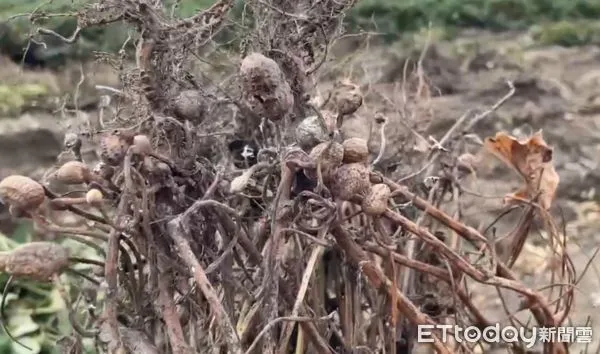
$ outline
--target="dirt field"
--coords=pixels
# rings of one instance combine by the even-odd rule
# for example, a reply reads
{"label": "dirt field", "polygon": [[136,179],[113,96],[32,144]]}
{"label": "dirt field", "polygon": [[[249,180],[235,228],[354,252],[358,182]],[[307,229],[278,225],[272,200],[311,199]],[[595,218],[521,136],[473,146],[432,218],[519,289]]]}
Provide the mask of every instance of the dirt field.
{"label": "dirt field", "polygon": [[[553,212],[558,217],[564,217],[570,246],[570,254],[580,274],[600,243],[600,209],[597,202],[600,183],[600,49],[596,46],[572,48],[550,47],[536,48],[526,36],[516,33],[494,35],[479,32],[466,34],[451,42],[432,43],[424,59],[424,71],[434,88],[429,102],[432,109],[425,117],[433,123],[429,133],[437,140],[460,117],[469,110],[487,109],[508,92],[507,80],[513,82],[516,89],[514,96],[498,110],[477,124],[475,130],[481,139],[503,129],[516,136],[524,136],[543,128],[545,140],[554,148],[554,161],[561,180]],[[0,141],[9,142],[0,144],[1,178],[15,170],[32,172],[42,165],[50,164],[61,143],[61,132],[67,124],[57,124],[50,112],[5,119],[0,124]],[[367,123],[382,95],[393,100],[399,97],[398,84],[402,80],[404,59],[409,55],[399,46],[371,47],[366,55],[363,51],[334,69],[363,77],[361,84],[370,95],[364,107],[350,120],[345,123],[345,129],[359,135],[365,135]],[[489,223],[497,216],[503,195],[516,189],[520,183],[519,177],[489,155],[482,154],[477,166],[477,178],[470,181],[469,189],[484,196],[466,200],[462,206],[464,217],[478,227],[480,222]],[[589,316],[595,331],[593,342],[586,350],[585,345],[573,346],[573,353],[594,353],[600,346],[600,288],[599,261],[595,259],[579,285],[572,321],[574,325],[584,326]],[[549,283],[544,277],[548,259],[544,250],[545,240],[539,235],[533,234],[516,267],[533,286]],[[406,130],[397,111],[380,112],[390,119],[386,131],[387,145],[383,159],[391,159],[404,148],[398,134]],[[491,314],[498,313],[502,305],[494,293],[480,300],[485,301]],[[379,152],[381,138],[376,128],[371,133],[371,148]],[[498,234],[509,231],[516,220],[508,218],[498,225]],[[416,166],[399,166],[396,173],[397,178],[407,174]],[[88,83],[107,81],[100,75],[91,73]],[[97,118],[97,111],[91,110],[84,114]],[[34,136],[38,147],[32,150],[31,143]],[[412,151],[417,162],[421,153]],[[477,155],[477,148],[470,151]]]}
{"label": "dirt field", "polygon": [[[535,47],[527,36],[518,33],[496,34],[475,32],[466,34],[455,41],[434,43],[426,53],[423,63],[424,71],[435,89],[429,103],[434,110],[422,117],[432,122],[429,132],[439,141],[450,126],[470,109],[475,113],[486,110],[509,91],[506,80],[513,82],[516,89],[515,94],[499,109],[477,124],[474,129],[479,137],[493,136],[497,131],[505,131],[517,137],[525,137],[542,128],[545,140],[554,148],[554,164],[560,176],[560,184],[552,212],[565,229],[569,242],[569,254],[575,264],[579,276],[589,263],[600,242],[600,212],[597,189],[600,181],[600,48],[593,46],[573,48],[553,47]],[[516,190],[521,182],[520,177],[492,155],[473,147],[468,151],[478,156],[477,177],[470,180],[467,187],[481,196],[466,198],[462,206],[464,216],[475,228],[490,223],[498,216],[502,203],[502,196]],[[357,56],[351,63],[364,69],[363,83],[376,103],[384,95],[387,102],[396,101],[402,94],[400,89],[407,52],[397,48],[378,48],[370,50],[370,55]],[[600,349],[600,289],[599,260],[595,258],[579,284],[572,320],[573,326],[585,326],[589,320],[596,331],[591,345],[575,344],[572,353],[593,353]],[[531,286],[543,286],[551,282],[547,279],[549,261],[546,235],[533,232],[515,268]],[[406,152],[401,136],[406,137],[401,115],[391,109],[383,113],[391,120],[385,130],[387,142],[385,158],[392,160],[397,154]],[[366,124],[365,120],[375,108],[366,104],[353,120],[346,123],[346,129],[358,135]],[[501,300],[496,293],[481,293],[481,302],[486,303],[491,315],[503,313]],[[517,221],[516,214],[496,224],[499,235],[509,232]],[[371,135],[371,144],[374,151],[379,151],[380,134],[375,128]],[[417,168],[413,166],[399,167],[394,175],[401,178]],[[518,299],[505,293],[509,308],[516,308]],[[502,321],[506,318],[496,316],[495,320]],[[517,316],[526,322],[527,317]],[[372,58],[384,58],[380,62]]]}

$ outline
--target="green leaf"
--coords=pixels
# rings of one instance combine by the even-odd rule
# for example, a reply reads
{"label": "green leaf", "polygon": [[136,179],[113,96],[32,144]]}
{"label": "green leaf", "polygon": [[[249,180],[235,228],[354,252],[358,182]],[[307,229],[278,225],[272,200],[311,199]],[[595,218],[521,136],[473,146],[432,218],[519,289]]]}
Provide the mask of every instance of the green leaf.
{"label": "green leaf", "polygon": [[20,244],[26,243],[30,241],[31,241],[31,235],[32,227],[30,223],[23,223],[16,228],[12,235],[11,240],[15,241]]}
{"label": "green leaf", "polygon": [[8,353],[10,352],[11,342],[10,338],[6,335],[2,335],[1,337],[0,335],[0,353]]}
{"label": "green leaf", "polygon": [[11,342],[12,354],[40,354],[42,347],[39,338],[33,337],[21,337],[23,338],[18,338],[20,342],[32,349],[30,350],[15,342]]}
{"label": "green leaf", "polygon": [[31,315],[27,314],[23,314],[17,313],[9,317],[8,323],[8,327],[10,330],[12,335],[16,338],[32,333],[36,331],[40,328],[39,324],[33,321]]}
{"label": "green leaf", "polygon": [[16,242],[9,238],[5,235],[1,233],[0,234],[0,251],[7,251],[11,250],[17,246],[18,245]]}
{"label": "green leaf", "polygon": [[52,314],[57,312],[66,308],[66,305],[58,289],[54,288],[49,295],[50,302],[47,306],[43,307],[38,307],[33,309],[33,314],[36,315]]}
{"label": "green leaf", "polygon": [[84,338],[83,337],[82,342],[84,348],[84,352],[88,354],[93,354],[97,353],[96,348],[96,343],[94,339],[92,338]]}
{"label": "green leaf", "polygon": [[55,321],[55,326],[54,326],[57,331],[62,334],[66,334],[71,333],[72,329],[72,326],[69,317],[69,312],[66,310],[64,310],[59,312],[53,316]]}
{"label": "green leaf", "polygon": [[[17,294],[13,293],[8,293],[7,295],[6,293],[5,307],[7,307],[10,303],[11,301],[16,300],[20,297]],[[0,294],[0,304],[2,300],[2,297]]]}

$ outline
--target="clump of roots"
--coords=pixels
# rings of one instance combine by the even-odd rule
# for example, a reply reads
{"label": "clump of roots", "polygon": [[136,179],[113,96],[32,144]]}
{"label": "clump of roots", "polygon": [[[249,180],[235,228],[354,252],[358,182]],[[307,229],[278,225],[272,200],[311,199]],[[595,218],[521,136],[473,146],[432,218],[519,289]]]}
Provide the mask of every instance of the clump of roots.
{"label": "clump of roots", "polygon": [[[526,294],[524,303],[540,326],[558,326],[566,316],[558,315],[569,308],[572,289],[556,307],[552,299],[520,282],[509,266],[497,259],[488,237],[444,212],[443,201],[462,193],[455,180],[438,174],[437,153],[431,155],[435,184],[425,196],[391,180],[373,168],[383,151],[369,151],[368,140],[338,134],[344,117],[355,113],[365,100],[359,86],[345,79],[333,88],[331,108],[312,107],[310,84],[327,57],[329,44],[341,33],[340,20],[356,1],[283,2],[250,0],[245,3],[243,48],[239,59],[222,73],[219,85],[211,80],[212,70],[199,70],[197,57],[210,57],[220,30],[226,26],[234,1],[220,0],[190,18],[177,19],[159,1],[107,0],[88,5],[78,12],[78,27],[71,40],[43,29],[39,32],[70,42],[77,40],[80,28],[122,21],[129,25],[136,51],[102,56],[118,69],[123,86],[114,100],[116,116],[102,132],[92,132],[98,141],[98,162],[82,161],[79,141],[70,134],[64,149],[74,152],[75,161],[63,162],[50,177],[70,191],[61,196],[47,185],[23,176],[11,176],[0,182],[0,195],[16,217],[31,219],[39,229],[69,237],[97,251],[103,262],[75,259],[59,244],[33,243],[0,256],[0,268],[10,274],[48,280],[78,261],[102,266],[89,274],[81,274],[89,286],[106,289],[105,296],[89,302],[102,313],[89,317],[85,327],[72,322],[78,337],[93,336],[111,352],[200,353],[210,348],[227,353],[277,352],[314,353],[350,352],[361,346],[375,352],[394,351],[411,341],[414,326],[450,320],[436,317],[445,305],[438,300],[451,297],[454,320],[483,327],[490,322],[466,289],[465,279]],[[441,353],[473,351],[463,343],[451,349],[436,336],[432,345]],[[62,212],[85,222],[67,226],[56,216]],[[479,254],[475,258],[457,245],[469,242]],[[446,229],[456,240],[446,240],[433,229]],[[563,351],[562,343],[546,343],[548,347]],[[563,274],[575,280],[571,268],[565,266]],[[420,300],[412,297],[416,289],[424,289]],[[512,237],[523,237],[526,224]]]}

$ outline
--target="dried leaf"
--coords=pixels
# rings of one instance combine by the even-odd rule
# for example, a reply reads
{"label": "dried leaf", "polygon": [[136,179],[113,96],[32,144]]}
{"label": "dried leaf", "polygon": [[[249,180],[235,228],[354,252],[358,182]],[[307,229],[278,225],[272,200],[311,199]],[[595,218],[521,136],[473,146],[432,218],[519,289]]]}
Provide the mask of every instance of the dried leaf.
{"label": "dried leaf", "polygon": [[248,185],[251,181],[251,179],[254,173],[265,166],[264,164],[257,164],[252,166],[248,169],[241,175],[233,179],[230,184],[230,193],[241,193]]}
{"label": "dried leaf", "polygon": [[532,199],[539,193],[539,203],[545,210],[549,209],[554,198],[559,182],[559,177],[552,163],[552,159],[553,149],[547,145],[543,138],[542,129],[526,139],[520,140],[503,132],[499,132],[493,137],[489,137],[485,139],[484,144],[485,148],[512,168],[525,180],[526,184],[524,187],[508,198]]}
{"label": "dried leaf", "polygon": [[249,170],[246,171],[241,175],[233,179],[230,184],[230,193],[234,194],[242,192],[245,189],[249,182],[253,171],[249,169]]}

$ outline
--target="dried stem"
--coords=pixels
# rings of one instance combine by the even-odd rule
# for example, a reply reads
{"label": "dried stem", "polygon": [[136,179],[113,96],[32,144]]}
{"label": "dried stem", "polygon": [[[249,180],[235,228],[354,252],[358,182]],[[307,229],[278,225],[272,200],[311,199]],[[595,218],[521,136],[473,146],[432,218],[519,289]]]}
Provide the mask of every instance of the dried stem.
{"label": "dried stem", "polygon": [[184,334],[176,308],[173,301],[172,284],[172,280],[167,273],[162,273],[159,278],[159,293],[158,302],[162,312],[162,317],[165,322],[171,346],[174,354],[191,354],[192,350],[185,341]]}
{"label": "dried stem", "polygon": [[[194,212],[198,209],[202,207],[220,205],[212,200],[201,200],[194,203],[187,211],[168,223],[168,228],[169,234],[172,239],[179,254],[182,259],[193,274],[193,278],[207,300],[220,325],[228,345],[229,345],[229,352],[234,353],[241,353],[241,348],[237,334],[228,316],[204,270],[194,254],[186,237],[186,233],[182,223],[185,222],[186,216]],[[236,212],[222,205],[222,207],[236,215]]]}

